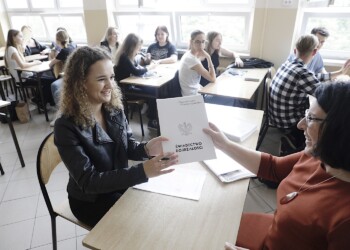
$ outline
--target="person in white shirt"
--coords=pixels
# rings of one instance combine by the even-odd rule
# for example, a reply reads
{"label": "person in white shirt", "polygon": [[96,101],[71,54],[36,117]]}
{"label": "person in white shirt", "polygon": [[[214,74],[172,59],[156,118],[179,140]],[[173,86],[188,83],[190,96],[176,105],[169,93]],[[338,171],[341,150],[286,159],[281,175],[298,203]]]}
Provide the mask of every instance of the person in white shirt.
{"label": "person in white shirt", "polygon": [[[182,57],[181,59],[179,71],[179,78],[182,96],[196,95],[201,86],[200,81],[202,76],[210,82],[216,82],[216,75],[213,63],[209,54],[204,50],[205,42],[205,33],[199,30],[196,30],[191,33],[190,48]],[[201,61],[205,59],[208,61],[208,70],[204,68]]]}
{"label": "person in white shirt", "polygon": [[[5,59],[5,64],[12,76],[15,78],[16,82],[20,81],[17,73],[16,68],[24,68],[39,64],[41,63],[40,61],[26,62],[26,61],[23,55],[24,50],[23,47],[23,35],[21,31],[13,29],[8,30],[7,42],[5,52],[4,61]],[[29,72],[22,72],[22,77],[25,78],[29,77],[33,75],[33,73]]]}

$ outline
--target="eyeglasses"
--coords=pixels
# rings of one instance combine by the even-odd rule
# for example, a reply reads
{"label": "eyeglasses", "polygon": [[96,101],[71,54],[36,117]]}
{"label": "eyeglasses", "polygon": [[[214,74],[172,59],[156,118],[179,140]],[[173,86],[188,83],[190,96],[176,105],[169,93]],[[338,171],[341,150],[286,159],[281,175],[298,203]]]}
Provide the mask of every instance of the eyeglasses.
{"label": "eyeglasses", "polygon": [[311,117],[309,114],[309,109],[306,109],[305,112],[305,117],[306,125],[308,126],[312,121],[317,122],[322,122],[326,119],[317,118],[315,117]]}
{"label": "eyeglasses", "polygon": [[195,40],[194,43],[197,44],[205,44],[206,42],[206,40],[201,40],[203,41],[199,40]]}

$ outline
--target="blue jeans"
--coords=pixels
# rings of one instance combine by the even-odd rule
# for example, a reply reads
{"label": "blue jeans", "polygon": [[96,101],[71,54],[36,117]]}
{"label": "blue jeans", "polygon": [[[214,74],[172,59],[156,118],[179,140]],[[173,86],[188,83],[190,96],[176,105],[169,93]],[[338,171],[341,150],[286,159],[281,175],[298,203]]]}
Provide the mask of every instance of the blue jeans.
{"label": "blue jeans", "polygon": [[56,106],[59,106],[60,96],[61,88],[63,84],[63,78],[60,78],[58,79],[51,84],[51,91],[54,101],[55,102]]}

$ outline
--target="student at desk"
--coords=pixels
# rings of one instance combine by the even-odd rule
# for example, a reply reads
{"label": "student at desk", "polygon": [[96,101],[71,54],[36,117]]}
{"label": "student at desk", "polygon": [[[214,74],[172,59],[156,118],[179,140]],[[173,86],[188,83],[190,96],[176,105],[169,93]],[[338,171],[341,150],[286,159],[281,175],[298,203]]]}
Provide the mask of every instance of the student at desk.
{"label": "student at desk", "polygon": [[22,25],[21,31],[23,35],[24,39],[24,45],[25,47],[24,56],[27,56],[37,54],[48,54],[50,51],[50,49],[43,45],[38,41],[32,37],[32,29],[30,26],[24,25],[23,27]]}
{"label": "student at desk", "polygon": [[[226,49],[222,47],[221,48],[222,41],[222,37],[221,33],[215,31],[211,31],[207,33],[207,42],[205,46],[205,50],[210,56],[216,73],[217,75],[217,68],[220,64],[219,60],[220,56],[224,56],[228,58],[232,58],[235,60],[235,64],[239,67],[243,67],[244,65],[243,61],[242,61],[237,53]],[[209,82],[206,78],[202,77],[200,83],[203,87],[207,85]],[[209,69],[208,64],[208,62],[205,58],[202,62],[203,67],[208,70]]]}
{"label": "student at desk", "polygon": [[[304,143],[304,133],[297,128],[297,123],[304,115],[304,111],[308,106],[308,95],[312,95],[320,82],[312,72],[307,69],[305,65],[309,63],[317,52],[318,40],[315,35],[303,35],[297,41],[295,47],[296,58],[292,62],[286,61],[278,70],[272,80],[270,89],[269,118],[269,122],[274,126],[282,130],[290,139],[292,146],[289,151],[295,148],[303,147]],[[346,63],[342,70],[343,74],[349,74],[350,68],[350,63]]]}
{"label": "student at desk", "polygon": [[[16,68],[27,68],[32,66],[41,64],[43,62],[39,61],[27,62],[26,61],[23,55],[23,37],[22,32],[17,30],[11,29],[8,31],[7,42],[5,52],[5,64],[8,69],[10,73],[15,79],[17,83],[21,81],[20,80]],[[50,90],[50,85],[53,79],[45,77],[41,77],[42,86],[45,100],[44,101],[45,105],[48,101],[52,105],[54,104]],[[37,81],[37,79],[32,72],[22,72],[21,76],[23,84],[32,84]],[[37,92],[37,96],[32,99],[32,101],[37,103],[38,105],[42,105],[41,101]]]}
{"label": "student at desk", "polygon": [[[326,80],[335,79],[339,76],[343,74],[342,69],[342,68],[336,71],[331,72],[327,72],[324,66],[323,58],[319,52],[330,35],[329,31],[324,27],[316,27],[311,30],[311,34],[315,35],[317,38],[319,42],[316,53],[312,59],[306,66],[310,71],[314,73],[316,77],[322,81]],[[296,57],[295,54],[291,54],[288,58],[289,61],[293,61]]]}
{"label": "student at desk", "polygon": [[111,53],[111,57],[114,58],[115,58],[117,50],[119,46],[119,40],[118,42],[119,34],[118,29],[115,27],[108,27],[105,34],[104,39],[100,42],[100,46],[103,48],[104,48]]}
{"label": "student at desk", "polygon": [[[303,151],[283,157],[278,157],[245,148],[231,141],[214,125],[210,123],[210,128],[205,128],[204,132],[211,136],[216,147],[220,149],[246,168],[260,177],[277,182],[281,182],[277,190],[277,207],[274,214],[256,214],[248,213],[242,215],[236,245],[253,250],[258,249],[296,249],[300,250],[313,249],[348,249],[350,245],[350,197],[349,193],[350,187],[350,161],[348,149],[350,145],[350,86],[350,82],[339,82],[332,84],[325,84],[319,85],[314,94],[317,99],[311,105],[309,110],[305,110],[304,117],[298,122],[298,128],[304,131],[306,145]],[[225,250],[240,249],[226,242]]]}
{"label": "student at desk", "polygon": [[[196,30],[191,33],[190,48],[182,57],[180,62],[179,75],[179,79],[181,90],[182,96],[196,95],[201,86],[200,81],[201,77],[205,78],[210,82],[215,82],[216,78],[216,74],[214,66],[210,56],[204,49],[205,43],[205,33],[199,30]],[[208,62],[208,70],[204,68],[200,61],[206,59]]]}
{"label": "student at desk", "polygon": [[[134,138],[123,111],[122,96],[120,89],[114,81],[113,65],[109,53],[103,49],[85,46],[77,49],[68,59],[64,79],[61,104],[60,108],[62,115],[55,123],[54,134],[55,143],[62,159],[69,172],[69,180],[67,188],[69,201],[72,212],[79,220],[93,227],[125,192],[127,188],[145,182],[150,178],[172,172],[174,169],[165,169],[177,162],[177,155],[173,153],[163,153],[161,143],[167,139],[163,137],[157,137],[146,143],[137,142]],[[130,167],[128,165],[128,160],[140,161],[152,157],[156,157]]]}
{"label": "student at desk", "polygon": [[[141,48],[143,42],[141,38],[133,33],[129,33],[125,39],[118,50],[116,56],[114,69],[115,75],[115,79],[118,83],[122,80],[131,76],[141,76],[145,74],[156,66],[153,62],[152,64],[146,66],[142,66],[135,61],[135,57],[139,52]],[[158,126],[156,110],[156,101],[153,99],[149,99],[148,102],[149,107],[148,114],[148,120],[149,118],[148,127],[150,129],[158,129]],[[152,93],[155,91],[153,89],[145,87],[139,87],[130,86],[127,90],[131,92],[148,93]]]}
{"label": "student at desk", "polygon": [[[41,64],[41,61],[26,62],[26,61],[23,55],[23,33],[17,30],[11,29],[8,32],[4,58],[5,64],[12,76],[15,78],[16,82],[20,82],[17,71],[15,69],[21,67],[19,68],[24,68],[36,65]],[[25,78],[32,77],[34,73],[28,72],[22,72],[20,77]]]}
{"label": "student at desk", "polygon": [[159,64],[166,64],[173,63],[177,62],[177,52],[175,47],[169,40],[169,32],[166,26],[158,26],[155,31],[155,36],[156,42],[152,44],[148,47],[147,51],[150,55],[151,59],[154,63]]}
{"label": "student at desk", "polygon": [[[51,60],[50,65],[54,70],[54,74],[56,78],[59,78],[51,84],[51,92],[55,102],[56,107],[60,106],[59,105],[59,102],[61,87],[63,83],[63,78],[60,78],[60,75],[63,71],[65,63],[68,57],[75,49],[73,46],[69,46],[70,42],[70,38],[68,34],[65,30],[59,30],[56,34],[56,45],[61,48],[59,52],[53,60]],[[55,121],[60,114],[58,111],[55,115],[54,119],[50,122],[50,126],[54,126]]]}

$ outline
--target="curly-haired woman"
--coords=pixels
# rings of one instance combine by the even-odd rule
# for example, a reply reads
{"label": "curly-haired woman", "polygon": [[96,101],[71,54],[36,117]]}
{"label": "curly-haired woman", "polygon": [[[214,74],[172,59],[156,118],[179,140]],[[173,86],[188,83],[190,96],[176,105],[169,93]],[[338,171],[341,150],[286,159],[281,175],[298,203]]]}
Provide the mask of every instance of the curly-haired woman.
{"label": "curly-haired woman", "polygon": [[[54,132],[55,136],[55,143],[64,162],[69,172],[69,180],[67,189],[71,210],[79,220],[93,227],[122,195],[126,189],[136,184],[147,182],[149,178],[172,172],[174,169],[165,169],[177,162],[177,155],[173,153],[163,153],[161,143],[167,139],[163,137],[157,137],[146,143],[138,143],[133,137],[124,114],[120,90],[114,81],[114,74],[113,65],[109,53],[103,49],[99,48],[82,47],[73,52],[66,64],[60,109],[62,116],[56,120]],[[127,160],[143,160],[152,156],[156,156],[129,168]]]}

